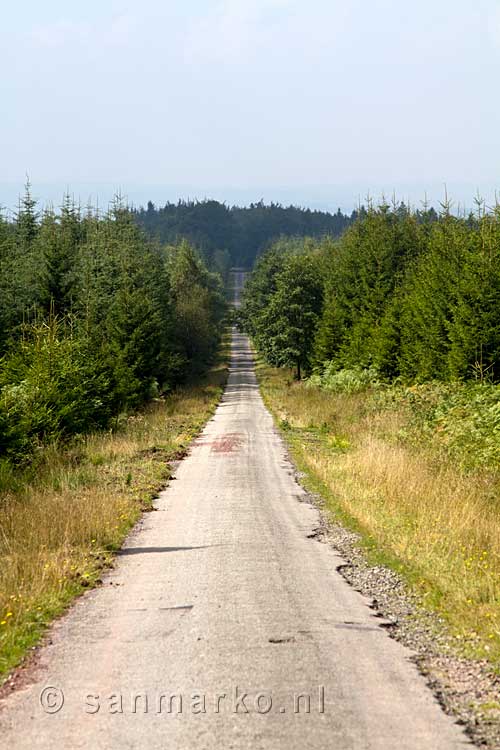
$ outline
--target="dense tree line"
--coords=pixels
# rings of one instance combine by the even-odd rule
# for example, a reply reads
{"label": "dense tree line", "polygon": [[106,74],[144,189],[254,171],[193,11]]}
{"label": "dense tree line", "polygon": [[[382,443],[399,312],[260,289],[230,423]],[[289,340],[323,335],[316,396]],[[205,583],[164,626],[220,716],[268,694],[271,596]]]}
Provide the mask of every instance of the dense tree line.
{"label": "dense tree line", "polygon": [[214,200],[198,201],[180,201],[176,204],[168,203],[163,207],[157,208],[150,201],[146,208],[135,211],[136,220],[151,236],[169,244],[182,238],[186,239],[201,250],[208,263],[223,272],[232,266],[252,267],[259,254],[281,236],[286,237],[300,236],[319,237],[326,235],[339,236],[357,215],[356,211],[350,216],[342,214],[340,209],[334,214],[291,206],[285,207],[274,202],[268,205],[261,202],[245,207],[229,207]]}
{"label": "dense tree line", "polygon": [[[487,212],[480,206],[476,214],[463,217],[455,216],[446,205],[439,216],[432,210],[414,212],[403,206],[371,207],[350,226],[338,241],[326,240],[297,249],[273,248],[259,259],[247,286],[241,320],[269,362],[276,365],[297,365],[320,372],[327,368],[331,372],[345,368],[368,368],[388,379],[400,378],[406,382],[418,382],[431,379],[447,381],[459,379],[500,379],[500,207]],[[292,357],[289,342],[292,335],[302,343],[295,345]],[[302,310],[302,319],[291,312],[298,304]]]}
{"label": "dense tree line", "polygon": [[218,343],[226,303],[220,276],[209,271],[195,250],[186,242],[165,246],[147,239],[130,212],[118,199],[104,216],[91,209],[82,212],[68,197],[58,212],[51,209],[39,212],[28,188],[13,222],[0,219],[0,455],[18,461],[31,456],[38,445],[60,437],[107,426],[116,415],[134,409],[147,399],[202,371],[210,362]]}

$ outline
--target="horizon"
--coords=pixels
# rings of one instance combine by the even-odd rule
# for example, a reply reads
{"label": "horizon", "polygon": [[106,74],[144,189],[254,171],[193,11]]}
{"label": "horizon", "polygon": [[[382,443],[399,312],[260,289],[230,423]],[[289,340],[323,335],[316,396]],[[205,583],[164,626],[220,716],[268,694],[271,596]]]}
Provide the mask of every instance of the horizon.
{"label": "horizon", "polygon": [[[64,197],[68,195],[81,207],[89,206],[106,210],[117,196],[121,197],[128,207],[138,210],[145,208],[150,200],[157,210],[169,203],[216,201],[227,206],[244,208],[262,201],[268,206],[272,203],[287,207],[293,207],[334,214],[339,210],[347,216],[370,201],[377,205],[385,201],[398,204],[403,203],[413,210],[421,209],[425,205],[439,211],[447,197],[453,214],[467,214],[474,211],[478,198],[489,211],[498,205],[500,194],[492,185],[485,193],[478,190],[468,196],[464,186],[455,186],[456,192],[444,185],[419,194],[416,188],[407,187],[405,191],[368,190],[363,193],[359,192],[350,202],[338,188],[332,187],[331,192],[336,198],[328,199],[329,188],[316,186],[307,190],[288,188],[264,189],[238,188],[203,188],[198,190],[194,187],[143,186],[130,190],[110,184],[75,186],[58,184],[54,185],[42,184],[38,186],[28,177],[31,192],[40,209],[60,206]],[[26,186],[26,182],[10,185],[0,182],[0,212],[9,219],[15,215]]]}
{"label": "horizon", "polygon": [[435,205],[442,199],[445,183],[455,202],[471,207],[478,190],[491,205],[500,182],[498,142],[500,103],[494,95],[500,59],[500,9],[496,0],[480,0],[473,6],[463,0],[423,1],[406,9],[394,0],[342,3],[337,0],[314,0],[305,6],[297,0],[218,0],[210,4],[191,0],[180,6],[172,0],[145,0],[140,7],[132,0],[88,0],[85,9],[55,0],[42,4],[29,1],[5,8],[0,31],[0,58],[7,73],[0,84],[4,114],[0,128],[4,154],[0,187],[0,204],[13,209],[27,173],[41,202],[58,201],[67,188],[85,204],[90,195],[105,205],[118,188],[134,205],[205,196],[239,205],[262,199],[348,213],[367,195],[394,194],[418,206],[425,196]]}

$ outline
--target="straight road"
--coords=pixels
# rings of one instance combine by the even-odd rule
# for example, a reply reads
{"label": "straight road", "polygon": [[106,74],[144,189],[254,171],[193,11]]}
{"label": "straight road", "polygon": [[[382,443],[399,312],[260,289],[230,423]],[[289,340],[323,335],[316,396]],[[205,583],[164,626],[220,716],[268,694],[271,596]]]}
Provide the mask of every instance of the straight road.
{"label": "straight road", "polygon": [[388,637],[362,596],[351,589],[335,568],[343,561],[327,546],[310,537],[318,523],[318,514],[296,482],[285,448],[259,395],[248,339],[233,331],[230,379],[217,412],[178,469],[177,477],[159,497],[156,512],[149,513],[128,540],[102,587],[88,593],[55,625],[31,684],[8,697],[0,713],[0,746],[14,750],[141,749],[148,750],[237,749],[456,750],[469,746],[464,734],[440,708],[410,660],[410,653]]}

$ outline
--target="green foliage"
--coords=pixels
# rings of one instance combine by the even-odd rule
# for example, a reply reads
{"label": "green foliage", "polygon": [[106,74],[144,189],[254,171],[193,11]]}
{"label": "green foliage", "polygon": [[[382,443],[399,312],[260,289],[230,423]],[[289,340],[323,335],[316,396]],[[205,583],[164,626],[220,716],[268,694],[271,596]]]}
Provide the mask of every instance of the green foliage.
{"label": "green foliage", "polygon": [[356,211],[350,217],[339,212],[334,214],[291,206],[285,207],[275,203],[267,205],[261,201],[246,207],[229,207],[214,200],[169,203],[158,209],[149,201],[147,208],[135,212],[136,220],[150,235],[166,243],[177,243],[179,239],[185,239],[200,249],[210,266],[222,271],[224,267],[235,266],[252,267],[257,257],[280,237],[321,237],[325,235],[339,236],[356,216]]}
{"label": "green foliage", "polygon": [[[242,322],[269,363],[279,366],[290,366],[294,352],[300,351],[306,367],[312,366],[321,384],[339,388],[352,377],[354,383],[366,371],[388,381],[399,378],[402,382],[489,380],[500,380],[500,206],[487,213],[479,202],[477,215],[464,217],[453,216],[446,204],[440,216],[433,209],[413,212],[403,204],[391,206],[385,203],[363,210],[339,240],[324,239],[314,247],[303,240],[284,247],[276,246],[260,258],[247,286],[242,313]],[[303,286],[301,261],[291,261],[295,258],[313,258],[317,272],[314,291],[294,292]],[[319,311],[315,301],[322,298],[324,303]],[[295,342],[289,337],[294,330]]]}
{"label": "green foliage", "polygon": [[484,215],[475,220],[467,221],[458,219],[447,214],[432,227],[427,250],[416,267],[411,269],[401,293],[401,342],[399,356],[399,369],[405,380],[448,379],[463,379],[490,376],[496,379],[500,376],[500,215],[497,209],[493,215]]}
{"label": "green foliage", "polygon": [[26,328],[26,333],[9,356],[4,359],[0,368],[0,454],[19,460],[32,453],[38,444],[59,439],[63,435],[76,434],[107,425],[116,408],[112,386],[113,372],[94,353],[87,338],[75,334],[71,321],[60,321],[56,318],[51,318],[47,321],[36,322]]}
{"label": "green foliage", "polygon": [[327,360],[334,360],[339,368],[356,366],[368,367],[376,362],[381,369],[387,365],[380,355],[386,345],[384,338],[387,332],[382,326],[386,307],[409,261],[421,254],[423,243],[422,228],[415,216],[403,206],[394,211],[384,204],[377,210],[371,208],[350,228],[336,245],[331,245],[327,250],[327,271],[325,281],[325,305],[315,345],[315,360],[318,365]]}
{"label": "green foliage", "polygon": [[0,456],[15,462],[30,460],[38,445],[109,425],[114,416],[135,408],[152,396],[205,369],[218,345],[226,307],[220,275],[208,272],[201,259],[187,243],[166,248],[146,239],[129,210],[118,198],[104,217],[89,209],[84,216],[67,196],[60,211],[46,210],[40,218],[28,187],[13,224],[0,219],[0,429]]}
{"label": "green foliage", "polygon": [[219,338],[221,320],[224,315],[226,306],[223,286],[219,275],[209,272],[200,258],[194,250],[186,241],[182,241],[179,245],[167,248],[167,266],[171,284],[173,312],[176,323],[175,332],[176,351],[180,362],[184,363],[192,375],[206,367],[213,357]]}
{"label": "green foliage", "polygon": [[242,325],[253,338],[257,339],[260,331],[265,331],[263,319],[267,305],[272,296],[276,291],[276,281],[278,273],[283,269],[284,261],[284,251],[283,246],[274,246],[257,260],[254,271],[249,278],[243,291],[241,308],[239,312],[239,318]]}
{"label": "green foliage", "polygon": [[500,386],[491,384],[430,382],[408,386],[397,385],[377,391],[375,395],[373,408],[378,410],[385,409],[406,410],[408,427],[405,435],[399,435],[419,446],[424,438],[460,464],[463,469],[472,469],[483,468],[496,470],[500,464]]}
{"label": "green foliage", "polygon": [[325,275],[325,304],[315,344],[315,363],[320,369],[325,361],[333,361],[339,370],[346,367],[374,367],[386,378],[402,377],[405,381],[446,380],[491,377],[497,379],[500,373],[500,226],[498,209],[491,213],[465,219],[450,215],[447,208],[439,218],[429,212],[415,214],[383,205],[378,210],[370,209],[327,254],[327,271]]}
{"label": "green foliage", "polygon": [[356,393],[367,389],[376,387],[380,385],[380,377],[378,372],[374,367],[363,369],[358,367],[347,369],[338,370],[334,362],[327,362],[321,374],[316,373],[312,375],[308,382],[312,385],[321,387],[327,390],[337,393]]}
{"label": "green foliage", "polygon": [[302,253],[288,252],[282,247],[274,247],[260,259],[244,295],[241,317],[244,324],[254,337],[258,347],[268,362],[276,367],[295,367],[300,380],[303,370],[309,371],[313,340],[322,303],[322,288],[319,257],[313,248],[306,246]]}
{"label": "green foliage", "polygon": [[80,212],[67,194],[64,199],[59,217],[51,210],[47,210],[43,216],[39,231],[36,251],[39,255],[40,269],[38,280],[39,305],[47,312],[51,310],[59,314],[68,312],[72,309],[74,298],[75,272],[74,268],[78,257],[78,250],[85,237],[85,231],[81,221]]}

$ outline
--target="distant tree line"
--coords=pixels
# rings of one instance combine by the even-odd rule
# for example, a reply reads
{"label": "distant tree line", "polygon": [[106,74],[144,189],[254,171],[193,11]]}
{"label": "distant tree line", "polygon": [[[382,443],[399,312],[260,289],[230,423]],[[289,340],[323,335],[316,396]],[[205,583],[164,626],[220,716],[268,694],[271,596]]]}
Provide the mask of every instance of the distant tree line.
{"label": "distant tree line", "polygon": [[416,382],[428,380],[500,380],[500,206],[487,212],[480,203],[476,212],[467,216],[455,216],[446,204],[439,215],[433,210],[413,211],[403,205],[393,206],[382,203],[363,212],[338,240],[308,241],[287,250],[283,245],[272,248],[259,259],[245,290],[241,320],[267,361],[276,366],[297,367],[298,373],[349,368],[371,368],[382,378]]}
{"label": "distant tree line", "polygon": [[226,306],[221,277],[208,271],[199,254],[185,241],[167,246],[146,238],[130,211],[117,199],[105,216],[91,209],[83,211],[66,197],[60,210],[39,211],[28,187],[13,222],[0,217],[0,457],[15,461],[28,460],[42,443],[108,426],[116,415],[135,408],[150,398],[201,372],[211,360],[217,347]]}
{"label": "distant tree line", "polygon": [[214,200],[198,201],[180,201],[157,208],[150,201],[146,209],[142,208],[133,212],[137,222],[152,237],[164,243],[176,242],[183,238],[199,248],[208,263],[224,273],[231,265],[251,268],[259,255],[280,237],[305,237],[339,236],[357,216],[356,210],[350,215],[345,215],[339,210],[334,214],[291,206],[285,207],[277,203],[265,204],[261,201],[246,207],[229,206]]}

